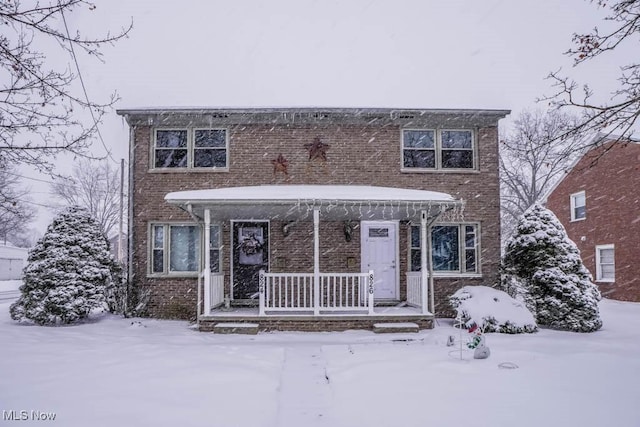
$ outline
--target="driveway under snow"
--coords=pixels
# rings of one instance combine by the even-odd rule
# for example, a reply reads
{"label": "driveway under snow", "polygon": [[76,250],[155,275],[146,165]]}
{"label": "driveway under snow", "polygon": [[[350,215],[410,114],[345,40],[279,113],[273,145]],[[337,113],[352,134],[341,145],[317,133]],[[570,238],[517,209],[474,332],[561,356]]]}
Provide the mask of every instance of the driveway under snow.
{"label": "driveway under snow", "polygon": [[[492,353],[488,360],[475,360],[446,346],[448,335],[459,335],[448,321],[440,321],[436,329],[415,334],[375,334],[363,331],[338,333],[265,333],[254,336],[225,336],[193,331],[186,322],[120,318],[108,315],[92,323],[67,327],[18,326],[8,318],[8,303],[0,303],[0,407],[5,425],[10,417],[28,419],[15,425],[108,426],[289,426],[293,427],[332,426],[532,426],[640,427],[640,304],[606,301],[600,302],[604,328],[596,333],[580,334],[543,330],[536,334],[515,336],[488,334],[487,341]],[[34,419],[54,414],[54,424]],[[498,368],[503,361],[517,365],[516,369]]]}

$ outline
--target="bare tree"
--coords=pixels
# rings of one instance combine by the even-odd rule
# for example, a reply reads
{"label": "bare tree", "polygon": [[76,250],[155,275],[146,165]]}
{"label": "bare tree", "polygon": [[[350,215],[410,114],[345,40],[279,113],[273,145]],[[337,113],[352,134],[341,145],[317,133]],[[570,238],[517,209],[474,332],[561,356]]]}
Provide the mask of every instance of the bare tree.
{"label": "bare tree", "polygon": [[[19,0],[0,1],[0,77],[0,159],[14,164],[19,163],[32,165],[42,171],[52,172],[54,157],[61,153],[70,153],[79,156],[88,156],[93,137],[98,131],[100,120],[116,100],[115,94],[105,101],[96,101],[89,98],[81,76],[76,55],[81,53],[102,60],[101,48],[126,36],[133,27],[123,28],[114,34],[109,33],[96,37],[86,36],[79,31],[71,31],[68,26],[66,16],[83,7],[94,11],[96,6],[86,0],[54,0],[23,3]],[[75,65],[75,73],[64,65],[55,70],[47,59],[59,57],[61,53],[68,56]],[[45,53],[37,49],[38,41],[57,41],[58,50],[53,49]]]}
{"label": "bare tree", "polygon": [[59,179],[52,184],[52,193],[65,202],[59,208],[70,206],[80,206],[88,209],[95,220],[99,223],[104,234],[109,238],[117,231],[120,211],[120,172],[118,168],[113,168],[107,160],[97,161],[82,158],[73,169],[71,177]]}
{"label": "bare tree", "polygon": [[[579,85],[576,81],[561,75],[559,70],[548,75],[558,92],[544,99],[561,108],[565,107],[576,108],[582,112],[582,117],[574,126],[561,136],[568,136],[574,134],[593,134],[602,132],[607,135],[616,134],[622,139],[629,139],[638,133],[636,125],[640,116],[640,63],[636,61],[621,66],[618,88],[612,92],[608,103],[598,103],[593,100],[594,93],[588,84]],[[574,67],[577,67],[596,58],[603,56],[624,44],[635,44],[637,49],[640,38],[640,0],[620,0],[614,1],[596,0],[597,7],[608,8],[609,12],[604,24],[608,28],[602,33],[596,26],[590,34],[573,34],[574,47],[564,52],[574,59]]]}
{"label": "bare tree", "polygon": [[580,149],[587,145],[580,137],[566,137],[567,132],[575,126],[580,118],[553,110],[547,113],[537,111],[523,111],[514,122],[511,132],[501,137],[500,154],[501,204],[503,235],[505,239],[509,237],[519,217],[531,206],[542,199],[550,189],[564,174],[569,164],[579,153]]}
{"label": "bare tree", "polygon": [[29,233],[28,225],[34,218],[37,210],[29,204],[28,189],[24,188],[20,185],[20,176],[16,174],[15,167],[7,164],[0,159],[0,238],[5,242],[8,240],[14,244],[21,245],[27,244],[31,241],[27,237]]}

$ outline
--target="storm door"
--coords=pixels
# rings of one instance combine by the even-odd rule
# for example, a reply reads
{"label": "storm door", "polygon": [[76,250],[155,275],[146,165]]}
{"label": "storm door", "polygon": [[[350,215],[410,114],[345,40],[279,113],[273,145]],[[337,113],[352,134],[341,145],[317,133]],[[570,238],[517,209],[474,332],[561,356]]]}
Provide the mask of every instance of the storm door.
{"label": "storm door", "polygon": [[398,294],[397,289],[398,277],[398,273],[396,269],[397,259],[397,223],[389,222],[367,222],[363,221],[361,225],[362,232],[361,237],[362,270],[364,272],[373,270],[374,274],[374,299],[396,299]]}
{"label": "storm door", "polygon": [[259,279],[259,270],[269,271],[269,223],[266,221],[235,221],[232,224],[232,232],[233,252],[232,250],[233,299],[258,299]]}

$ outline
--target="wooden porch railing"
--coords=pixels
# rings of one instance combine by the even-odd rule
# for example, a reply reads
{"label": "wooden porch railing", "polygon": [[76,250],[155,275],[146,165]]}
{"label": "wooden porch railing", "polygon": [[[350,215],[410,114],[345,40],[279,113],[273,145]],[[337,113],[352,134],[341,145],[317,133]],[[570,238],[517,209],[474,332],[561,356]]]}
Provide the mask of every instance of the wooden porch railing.
{"label": "wooden porch railing", "polygon": [[373,272],[357,273],[320,273],[318,287],[318,311],[314,306],[315,297],[314,273],[269,273],[262,271],[260,275],[260,299],[259,304],[260,314],[291,312],[317,312],[325,313],[348,312],[365,312],[373,315]]}

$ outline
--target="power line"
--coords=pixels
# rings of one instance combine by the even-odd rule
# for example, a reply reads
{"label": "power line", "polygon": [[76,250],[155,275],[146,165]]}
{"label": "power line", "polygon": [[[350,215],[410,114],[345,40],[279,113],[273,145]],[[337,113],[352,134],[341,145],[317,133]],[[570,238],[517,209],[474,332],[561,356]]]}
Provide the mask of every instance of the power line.
{"label": "power line", "polygon": [[[3,173],[30,180],[50,184],[59,184],[76,189],[77,190],[82,191],[86,190],[80,185],[72,178],[64,178],[63,177],[64,181],[54,181],[35,178],[7,171],[0,172]],[[92,192],[96,192],[99,194],[112,194],[114,191],[102,190],[92,190]],[[43,194],[58,195],[52,192],[42,193]]]}
{"label": "power line", "polygon": [[80,69],[79,64],[77,59],[67,23],[64,13],[63,7],[59,9],[62,17],[70,47],[71,54],[74,61],[83,92],[92,118],[100,141],[106,152],[108,157],[116,164],[119,164],[113,157],[110,150],[107,147],[102,136],[97,120],[91,107],[90,102],[86,88]]}

